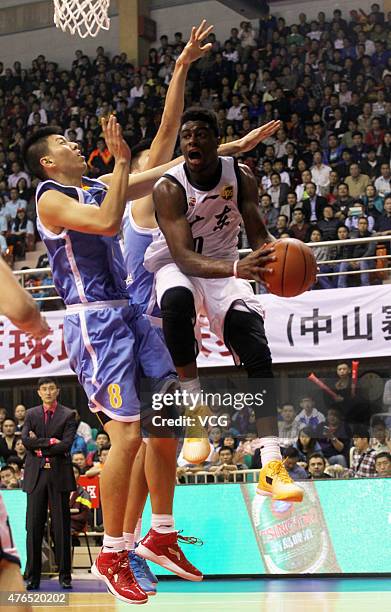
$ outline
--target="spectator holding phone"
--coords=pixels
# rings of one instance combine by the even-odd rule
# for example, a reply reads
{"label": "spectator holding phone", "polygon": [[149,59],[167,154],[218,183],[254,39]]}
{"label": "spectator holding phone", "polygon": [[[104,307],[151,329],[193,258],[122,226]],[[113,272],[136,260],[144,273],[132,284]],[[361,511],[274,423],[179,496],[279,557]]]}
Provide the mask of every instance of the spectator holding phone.
{"label": "spectator holding phone", "polygon": [[358,225],[360,217],[365,217],[368,222],[368,231],[372,232],[375,226],[375,217],[371,214],[367,215],[365,206],[361,200],[357,200],[353,202],[353,204],[348,210],[348,216],[345,221],[345,225],[354,232],[358,233]]}
{"label": "spectator holding phone", "polygon": [[327,460],[330,465],[338,464],[343,467],[347,467],[347,455],[350,448],[350,433],[347,426],[343,421],[341,412],[336,406],[328,409],[326,417],[326,422],[319,425],[316,431],[316,435],[323,455]]}

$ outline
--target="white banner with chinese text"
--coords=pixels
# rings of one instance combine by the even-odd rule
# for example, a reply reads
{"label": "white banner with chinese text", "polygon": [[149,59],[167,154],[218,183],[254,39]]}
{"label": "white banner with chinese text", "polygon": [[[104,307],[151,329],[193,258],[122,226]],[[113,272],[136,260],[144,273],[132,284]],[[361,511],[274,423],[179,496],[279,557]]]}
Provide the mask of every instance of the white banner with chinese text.
{"label": "white banner with chinese text", "polygon": [[[386,356],[391,356],[391,285],[325,290],[308,292],[296,298],[285,299],[270,295],[260,295],[259,299],[266,310],[265,328],[275,363],[301,362]],[[63,310],[45,313],[53,332],[41,342],[36,342],[18,330],[6,318],[0,317],[0,379],[27,378],[54,375],[71,375],[63,340]],[[233,366],[233,360],[227,348],[211,333],[205,319],[202,331],[202,349],[198,358],[199,367]]]}

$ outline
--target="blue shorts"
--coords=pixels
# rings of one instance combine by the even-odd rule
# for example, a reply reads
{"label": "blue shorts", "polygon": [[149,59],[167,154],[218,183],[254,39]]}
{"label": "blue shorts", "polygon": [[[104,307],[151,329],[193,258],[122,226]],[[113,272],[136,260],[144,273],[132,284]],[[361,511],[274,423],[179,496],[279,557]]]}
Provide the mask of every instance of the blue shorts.
{"label": "blue shorts", "polygon": [[76,374],[87,395],[91,412],[102,412],[111,419],[126,422],[138,421],[140,417],[140,383],[142,376],[150,379],[153,390],[162,389],[169,382],[175,379],[175,370],[167,348],[159,335],[149,322],[138,310],[126,302],[122,301],[111,303],[100,303],[94,307],[79,305],[68,307],[64,322],[64,340],[71,367]]}

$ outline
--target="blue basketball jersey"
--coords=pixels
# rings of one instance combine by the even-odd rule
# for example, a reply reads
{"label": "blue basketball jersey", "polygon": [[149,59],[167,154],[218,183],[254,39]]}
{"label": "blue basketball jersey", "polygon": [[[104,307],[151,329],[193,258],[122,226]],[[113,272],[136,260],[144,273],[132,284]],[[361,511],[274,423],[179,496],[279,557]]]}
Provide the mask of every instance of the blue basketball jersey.
{"label": "blue basketball jersey", "polygon": [[[118,300],[130,298],[126,286],[126,270],[118,236],[111,237],[91,234],[65,229],[59,234],[54,234],[41,223],[37,206],[37,227],[42,240],[47,248],[49,261],[53,276],[53,281],[59,294],[66,305],[80,303]],[[48,190],[55,190],[77,200],[82,204],[101,206],[107,191],[107,186],[99,180],[83,177],[81,187],[66,186],[51,180],[42,181],[38,186],[36,193],[36,201],[38,205],[39,198]]]}
{"label": "blue basketball jersey", "polygon": [[157,239],[159,232],[159,228],[153,229],[139,227],[135,222],[132,213],[132,202],[128,202],[123,219],[123,252],[127,274],[127,283],[132,302],[139,305],[145,314],[156,317],[161,317],[161,312],[156,302],[154,286],[154,275],[146,270],[144,266],[144,256],[147,249],[152,242]]}

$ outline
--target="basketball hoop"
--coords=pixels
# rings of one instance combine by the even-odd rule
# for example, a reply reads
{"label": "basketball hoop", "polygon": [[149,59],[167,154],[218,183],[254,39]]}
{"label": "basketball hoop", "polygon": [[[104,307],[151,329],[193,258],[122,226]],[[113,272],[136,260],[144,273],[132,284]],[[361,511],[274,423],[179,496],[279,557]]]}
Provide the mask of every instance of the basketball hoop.
{"label": "basketball hoop", "polygon": [[54,22],[57,28],[59,28],[64,32],[68,32],[73,35],[77,33],[82,39],[88,36],[95,37],[101,29],[108,30],[110,26],[110,20],[108,16],[108,11],[110,0],[54,0]]}

